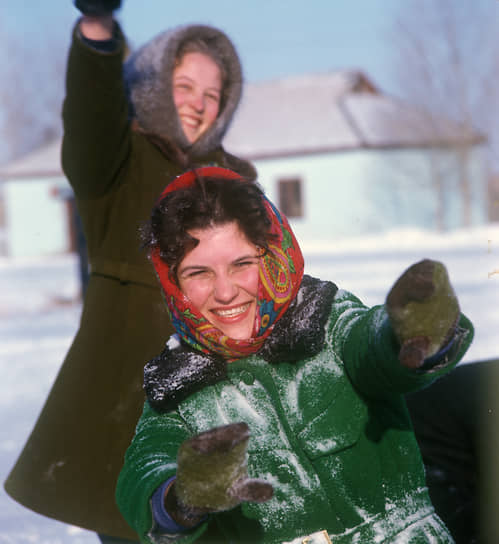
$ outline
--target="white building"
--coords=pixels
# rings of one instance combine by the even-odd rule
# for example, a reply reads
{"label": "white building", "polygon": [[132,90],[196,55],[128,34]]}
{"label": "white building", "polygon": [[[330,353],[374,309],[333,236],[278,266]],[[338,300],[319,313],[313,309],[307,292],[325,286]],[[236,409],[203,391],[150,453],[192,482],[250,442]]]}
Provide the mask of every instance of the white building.
{"label": "white building", "polygon": [[[485,139],[480,135],[446,119],[438,118],[379,92],[361,72],[348,71],[313,75],[309,74],[250,85],[245,88],[242,104],[225,139],[225,146],[230,152],[250,159],[257,167],[260,182],[270,197],[288,217],[299,240],[305,244],[332,242],[338,237],[390,230],[394,227],[418,227],[433,230],[451,229],[455,227],[487,222],[487,176],[484,160]],[[464,188],[458,187],[462,180]]]}
{"label": "white building", "polygon": [[58,254],[72,250],[71,233],[71,219],[66,195],[69,189],[69,185],[62,172],[60,164],[60,142],[59,140],[14,161],[0,169],[0,208],[4,211],[0,215],[0,232],[2,232],[0,248],[0,255],[6,255],[10,257],[27,257]]}
{"label": "white building", "polygon": [[[405,227],[414,227],[435,230],[487,222],[487,176],[484,160],[485,138],[473,131],[442,118],[438,118],[382,93],[360,72],[348,71],[293,77],[245,86],[243,100],[224,141],[227,151],[251,160],[258,170],[260,183],[270,197],[288,217],[300,242],[309,247],[334,243],[335,238]],[[56,189],[69,188],[60,168],[60,142],[54,142],[49,146],[0,169],[0,200],[3,199],[5,240],[3,254],[15,256],[55,254],[72,248],[71,222],[67,203]]]}

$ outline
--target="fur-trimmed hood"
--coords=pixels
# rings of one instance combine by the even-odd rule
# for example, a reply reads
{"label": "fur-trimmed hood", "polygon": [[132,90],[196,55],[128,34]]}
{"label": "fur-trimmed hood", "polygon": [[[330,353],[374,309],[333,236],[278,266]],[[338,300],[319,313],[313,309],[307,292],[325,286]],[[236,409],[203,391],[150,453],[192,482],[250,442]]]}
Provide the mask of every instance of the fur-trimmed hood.
{"label": "fur-trimmed hood", "polygon": [[[142,129],[176,145],[193,160],[206,154],[219,147],[241,98],[242,86],[242,70],[238,55],[230,39],[218,29],[204,25],[189,25],[180,27],[161,33],[131,55],[124,64],[124,75],[133,111],[133,115]],[[177,53],[182,44],[194,38],[202,38],[225,65],[226,79],[223,93],[224,97],[218,117],[210,128],[194,143],[190,144],[184,134],[178,117],[173,99],[172,84],[172,76]]]}

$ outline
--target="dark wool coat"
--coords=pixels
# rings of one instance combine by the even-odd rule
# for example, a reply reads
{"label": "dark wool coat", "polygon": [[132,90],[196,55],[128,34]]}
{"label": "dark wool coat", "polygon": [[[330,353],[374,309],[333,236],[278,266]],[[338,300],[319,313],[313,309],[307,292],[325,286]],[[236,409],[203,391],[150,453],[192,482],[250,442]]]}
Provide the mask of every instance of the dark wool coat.
{"label": "dark wool coat", "polygon": [[[214,29],[195,27],[225,52],[229,77],[229,94],[216,125],[203,136],[201,144],[191,148],[179,137],[178,122],[168,85],[155,89],[151,82],[143,84],[152,71],[146,67],[147,54],[166,59],[163,66],[166,71],[174,58],[169,40],[162,39],[128,61],[129,85],[125,90],[123,71],[124,39],[118,27],[116,36],[119,46],[114,53],[99,52],[83,43],[75,29],[67,67],[67,92],[64,108],[63,168],[74,190],[86,234],[91,272],[79,329],[31,435],[5,485],[6,490],[15,500],[39,513],[95,531],[121,537],[137,538],[117,509],[114,498],[116,481],[144,402],[142,384],[144,363],[160,351],[172,330],[153,270],[139,246],[139,226],[149,218],[151,208],[166,184],[185,167],[169,158],[142,133],[131,129],[128,95],[134,94],[134,112],[139,124],[144,120],[144,130],[164,139],[163,125],[155,127],[144,113],[144,106],[154,99],[156,119],[167,117],[171,133],[167,148],[176,145],[189,163],[226,166],[250,177],[256,177],[252,166],[226,153],[219,144],[240,98],[241,73],[237,57],[226,37]],[[187,28],[169,34],[175,48]]]}
{"label": "dark wool coat", "polygon": [[498,441],[499,417],[497,394],[499,383],[499,359],[491,359],[458,366],[455,370],[426,388],[405,396],[426,471],[426,480],[432,501],[437,512],[449,528],[458,544],[468,544],[472,542],[499,542],[497,535],[497,502],[492,499],[497,493],[497,458],[498,446],[494,447],[494,435]]}
{"label": "dark wool coat", "polygon": [[[425,485],[423,467],[402,394],[422,387],[452,369],[465,352],[472,338],[472,325],[462,315],[452,350],[437,366],[428,371],[409,370],[398,363],[398,345],[383,306],[368,308],[348,292],[338,291],[326,309],[326,336],[319,352],[292,363],[275,333],[294,336],[294,332],[302,327],[302,316],[288,309],[292,317],[281,331],[274,330],[259,353],[227,364],[225,376],[201,388],[189,384],[191,392],[172,409],[165,394],[174,378],[165,375],[161,382],[161,368],[188,348],[172,347],[146,366],[146,382],[151,381],[151,390],[118,483],[117,500],[124,515],[147,543],[179,542],[260,543],[304,542],[307,535],[326,530],[335,544],[408,542],[418,544],[454,542],[434,511]],[[274,486],[274,497],[266,503],[245,503],[231,511],[213,515],[194,530],[168,538],[158,535],[151,521],[150,498],[155,489],[175,473],[177,451],[183,440],[216,426],[245,421],[252,430],[248,451],[248,477],[265,479]],[[182,377],[189,374],[188,358],[184,358]],[[195,374],[199,365],[198,355],[192,362]]]}

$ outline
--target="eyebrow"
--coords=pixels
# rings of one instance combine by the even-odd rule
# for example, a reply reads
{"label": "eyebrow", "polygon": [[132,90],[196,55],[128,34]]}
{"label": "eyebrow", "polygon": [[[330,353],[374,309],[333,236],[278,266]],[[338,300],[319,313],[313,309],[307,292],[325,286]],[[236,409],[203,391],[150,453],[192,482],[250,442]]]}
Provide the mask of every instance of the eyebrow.
{"label": "eyebrow", "polygon": [[259,259],[259,255],[247,255],[239,257],[233,261],[231,262],[235,263],[246,260],[251,259]]}
{"label": "eyebrow", "polygon": [[[174,83],[175,81],[184,79],[190,82],[190,83],[194,83],[194,80],[188,76],[184,74],[179,74],[181,75],[174,76],[173,79]],[[222,92],[222,85],[220,88],[216,87],[208,87],[209,91],[210,90],[216,91],[216,92],[221,94]]]}
{"label": "eyebrow", "polygon": [[[204,265],[199,265],[193,264],[183,268],[179,267],[178,272],[179,276],[186,272],[194,271],[199,270],[204,270],[211,267]],[[259,255],[255,255],[245,255],[237,258],[230,264],[236,264],[242,261],[255,259],[257,261],[260,257]]]}
{"label": "eyebrow", "polygon": [[189,77],[190,76],[183,74],[179,74],[181,75],[176,75],[175,74],[174,79],[188,79],[189,81],[193,81],[193,79]]}
{"label": "eyebrow", "polygon": [[193,272],[196,271],[200,271],[208,269],[209,267],[201,265],[191,265],[184,268],[179,268],[177,272],[177,274],[179,277],[187,273]]}

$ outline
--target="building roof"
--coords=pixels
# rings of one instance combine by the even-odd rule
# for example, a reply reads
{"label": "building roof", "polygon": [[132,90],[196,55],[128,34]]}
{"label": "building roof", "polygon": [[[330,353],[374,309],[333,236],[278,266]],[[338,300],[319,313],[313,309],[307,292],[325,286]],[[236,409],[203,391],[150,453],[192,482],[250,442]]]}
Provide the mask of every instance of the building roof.
{"label": "building roof", "polygon": [[57,139],[44,146],[37,149],[0,167],[0,179],[20,179],[24,178],[57,177],[64,175],[62,171],[60,154],[61,152],[61,140]]}
{"label": "building roof", "polygon": [[295,76],[266,82],[246,85],[242,101],[224,141],[224,145],[231,152],[251,159],[363,148],[447,146],[468,143],[477,143],[484,139],[481,135],[446,119],[438,118],[399,100],[382,94],[361,71],[343,71]]}
{"label": "building roof", "polygon": [[[224,146],[232,153],[249,159],[270,158],[322,152],[331,152],[363,148],[385,148],[447,146],[481,143],[484,139],[482,135],[447,119],[438,118],[395,98],[382,94],[362,72],[353,70],[295,76],[259,83],[246,83],[242,101],[224,140]],[[8,179],[63,176],[60,158],[61,140],[59,139],[0,168],[0,179]]]}

